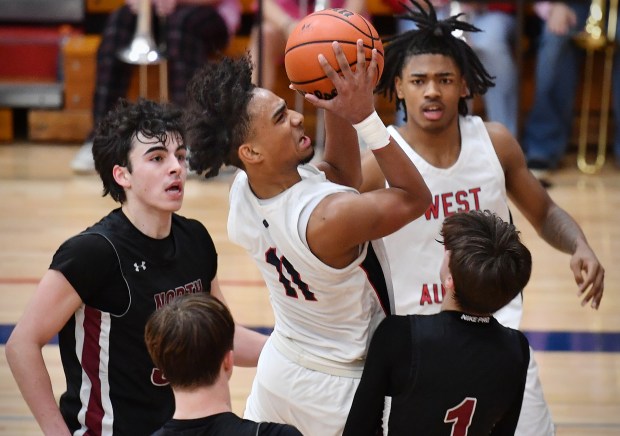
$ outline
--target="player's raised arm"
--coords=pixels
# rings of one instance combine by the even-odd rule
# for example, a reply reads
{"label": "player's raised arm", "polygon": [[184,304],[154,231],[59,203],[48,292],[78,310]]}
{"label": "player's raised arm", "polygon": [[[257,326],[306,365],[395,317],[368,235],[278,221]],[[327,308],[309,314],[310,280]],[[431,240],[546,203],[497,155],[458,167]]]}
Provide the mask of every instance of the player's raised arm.
{"label": "player's raised arm", "polygon": [[[336,41],[331,45],[336,56],[342,76],[333,69],[323,54],[318,55],[318,61],[337,91],[337,96],[329,100],[319,99],[315,94],[305,93],[306,99],[318,107],[325,109],[326,135],[325,147],[322,162],[317,163],[317,167],[326,173],[327,178],[332,181],[354,187],[359,188],[361,181],[360,147],[358,141],[358,134],[352,125],[367,117],[374,111],[373,90],[376,80],[372,68],[366,68],[365,51],[362,40],[357,40],[357,68],[353,72],[340,44]],[[373,67],[376,69],[376,59]]]}
{"label": "player's raised arm", "polygon": [[[423,179],[415,166],[406,156],[404,152],[393,140],[375,110],[372,90],[375,79],[377,56],[375,49],[367,67],[361,42],[358,40],[358,54],[356,71],[352,70],[339,44],[334,42],[333,47],[340,69],[339,75],[321,54],[318,59],[328,77],[332,80],[338,92],[337,96],[330,100],[321,100],[309,94],[306,98],[318,107],[337,113],[351,123],[360,137],[373,153],[391,188],[357,196],[348,194],[334,195],[327,198],[317,207],[308,225],[308,241],[316,255],[329,264],[331,253],[351,249],[367,240],[380,238],[397,230],[423,213],[431,202],[430,193]],[[339,157],[336,150],[332,156]]]}

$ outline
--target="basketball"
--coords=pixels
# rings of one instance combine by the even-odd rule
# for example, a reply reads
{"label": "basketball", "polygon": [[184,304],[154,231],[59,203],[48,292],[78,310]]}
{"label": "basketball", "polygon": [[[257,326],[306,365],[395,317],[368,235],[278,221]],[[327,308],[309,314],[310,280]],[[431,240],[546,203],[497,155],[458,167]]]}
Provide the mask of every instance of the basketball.
{"label": "basketball", "polygon": [[353,71],[357,60],[357,50],[356,43],[358,39],[362,39],[364,44],[366,62],[370,62],[373,48],[377,48],[378,53],[376,81],[378,81],[383,71],[384,61],[383,45],[376,30],[370,22],[361,15],[344,9],[325,9],[311,14],[303,18],[293,30],[288,39],[285,51],[284,63],[287,76],[294,88],[300,92],[314,94],[319,98],[328,100],[334,98],[337,93],[335,88],[331,81],[326,75],[318,61],[318,54],[323,54],[335,71],[340,72],[338,63],[332,48],[333,41],[339,42]]}

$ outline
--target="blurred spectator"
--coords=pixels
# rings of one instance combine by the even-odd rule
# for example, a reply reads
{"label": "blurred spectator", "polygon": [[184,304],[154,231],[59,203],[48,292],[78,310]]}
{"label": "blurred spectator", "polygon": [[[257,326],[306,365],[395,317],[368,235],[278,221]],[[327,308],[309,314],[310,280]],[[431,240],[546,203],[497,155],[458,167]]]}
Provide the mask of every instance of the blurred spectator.
{"label": "blurred spectator", "polygon": [[[277,79],[278,69],[283,67],[283,61],[285,48],[288,37],[301,18],[313,12],[316,5],[315,0],[308,0],[304,9],[304,3],[297,0],[257,0],[263,2],[262,17],[262,23],[257,23],[252,30],[250,46],[250,51],[254,67],[252,81],[258,85],[259,77],[259,63],[262,67],[261,82],[260,86],[273,91]],[[353,12],[365,14],[365,0],[327,0],[325,8],[343,7]],[[262,62],[259,61],[259,30],[262,31]]]}
{"label": "blurred spectator", "polygon": [[[156,40],[165,42],[169,73],[169,94],[171,102],[182,107],[185,103],[185,92],[186,84],[197,69],[212,56],[225,49],[238,27],[240,20],[241,9],[239,0],[150,0],[152,4],[153,18],[153,28]],[[95,127],[106,113],[113,108],[119,98],[126,96],[133,66],[122,61],[117,53],[130,45],[135,33],[138,11],[141,0],[126,0],[126,4],[111,13],[106,24],[97,54],[97,69],[93,108],[93,122]],[[71,168],[78,173],[94,172],[94,163],[92,153],[92,132],[72,161]],[[161,25],[161,17],[165,17],[165,24]]]}
{"label": "blurred spectator", "polygon": [[[535,89],[534,102],[525,124],[522,141],[529,167],[543,182],[547,173],[559,166],[569,143],[573,122],[575,94],[578,87],[578,81],[581,74],[580,68],[583,51],[573,41],[574,36],[584,29],[589,10],[590,2],[543,2],[535,4],[535,9],[540,18],[546,22],[540,37],[535,75]],[[620,161],[620,53],[616,50],[613,62],[613,81],[611,97],[615,123],[614,142],[613,149],[617,165]]]}

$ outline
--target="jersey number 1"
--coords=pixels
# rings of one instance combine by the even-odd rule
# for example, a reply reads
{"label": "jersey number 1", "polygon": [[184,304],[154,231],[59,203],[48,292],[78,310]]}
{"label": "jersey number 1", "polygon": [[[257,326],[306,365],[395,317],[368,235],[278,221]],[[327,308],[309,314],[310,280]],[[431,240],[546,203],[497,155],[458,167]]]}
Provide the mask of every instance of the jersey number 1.
{"label": "jersey number 1", "polygon": [[466,397],[461,403],[447,411],[444,420],[447,423],[452,423],[452,427],[451,436],[467,436],[468,430],[473,418],[477,401],[475,398]]}
{"label": "jersey number 1", "polygon": [[283,267],[284,267],[296,286],[302,293],[306,301],[316,301],[314,294],[309,289],[308,285],[302,281],[300,275],[289,261],[283,256],[279,258],[276,253],[276,248],[270,248],[265,254],[266,261],[275,267],[279,275],[279,281],[283,284],[287,296],[294,298],[298,298],[297,291],[291,286],[291,281],[284,276],[283,271]]}

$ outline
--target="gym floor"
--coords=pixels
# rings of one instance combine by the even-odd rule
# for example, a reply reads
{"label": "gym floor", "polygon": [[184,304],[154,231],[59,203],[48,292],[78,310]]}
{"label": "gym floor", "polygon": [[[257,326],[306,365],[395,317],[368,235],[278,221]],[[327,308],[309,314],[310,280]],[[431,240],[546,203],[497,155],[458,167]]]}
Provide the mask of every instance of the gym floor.
{"label": "gym floor", "polygon": [[[620,435],[620,268],[620,231],[618,211],[620,207],[620,171],[608,163],[599,174],[592,176],[581,174],[576,168],[574,156],[569,156],[564,167],[552,175],[549,194],[579,222],[606,270],[605,296],[599,311],[580,307],[572,274],[569,269],[569,256],[555,250],[544,243],[520,213],[513,207],[514,219],[534,257],[533,276],[524,294],[525,305],[522,326],[535,350],[544,391],[560,436],[603,436]],[[0,306],[0,429],[0,435],[37,435],[41,433],[13,380],[4,356],[4,344],[57,248],[64,240],[93,223],[115,206],[111,199],[101,197],[101,183],[96,175],[77,176],[71,173],[68,164],[80,145],[15,143],[0,146],[0,197],[3,203],[0,213],[0,292],[3,302]],[[186,187],[185,202],[180,214],[200,219],[210,231],[219,253],[219,276],[225,295],[238,322],[247,326],[269,330],[273,325],[273,316],[260,274],[246,254],[227,240],[226,229],[229,184],[233,173],[226,173],[213,180],[189,179]],[[253,369],[235,368],[231,384],[234,411],[241,415],[254,373]],[[57,398],[64,390],[64,380],[57,345],[51,344],[43,348]]]}

